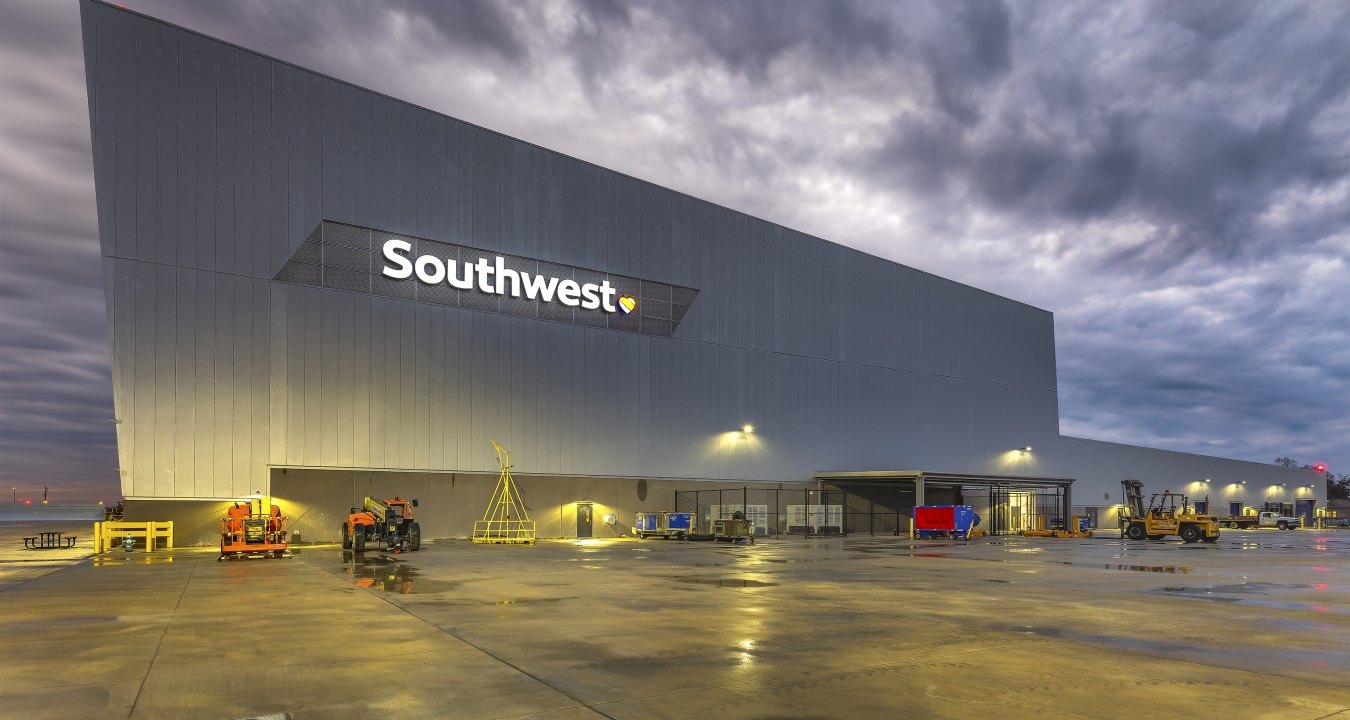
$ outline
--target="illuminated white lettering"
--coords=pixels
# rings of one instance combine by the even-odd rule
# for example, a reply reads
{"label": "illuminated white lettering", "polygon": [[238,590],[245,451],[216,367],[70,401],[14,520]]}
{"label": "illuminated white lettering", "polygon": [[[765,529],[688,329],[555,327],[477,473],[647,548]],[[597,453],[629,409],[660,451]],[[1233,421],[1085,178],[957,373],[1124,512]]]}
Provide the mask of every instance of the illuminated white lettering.
{"label": "illuminated white lettering", "polygon": [[450,285],[461,290],[472,290],[474,286],[474,264],[467,262],[462,264],[464,275],[462,279],[457,276],[456,266],[460,264],[453,260],[447,261],[447,280]]}
{"label": "illuminated white lettering", "polygon": [[440,259],[431,255],[421,255],[415,262],[416,273],[419,280],[427,284],[439,284],[444,280],[446,272],[446,268]]}
{"label": "illuminated white lettering", "polygon": [[531,300],[540,299],[546,302],[552,302],[559,280],[558,278],[550,278],[546,280],[540,275],[531,276],[527,273],[521,273],[526,297]]}
{"label": "illuminated white lettering", "polygon": [[508,278],[511,282],[511,290],[510,294],[514,297],[520,297],[520,276],[516,271],[505,268],[504,258],[497,256],[495,270],[497,277],[497,294],[506,294],[505,287]]}
{"label": "illuminated white lettering", "polygon": [[613,301],[613,298],[617,291],[610,285],[607,279],[601,283],[601,292],[603,299],[603,308],[605,312],[612,313],[618,311]]}
{"label": "illuminated white lettering", "polygon": [[429,254],[409,259],[412,243],[399,239],[389,239],[381,248],[386,262],[381,274],[394,279],[407,279],[415,275],[420,282],[430,285],[448,284],[456,289],[470,291],[476,289],[484,293],[520,297],[539,301],[560,303],[569,307],[580,307],[585,310],[601,309],[609,313],[617,312],[616,300],[617,290],[606,280],[597,284],[533,274],[508,268],[504,256],[495,256],[491,259],[480,257],[476,261],[445,259]]}
{"label": "illuminated white lettering", "polygon": [[401,252],[406,253],[411,249],[411,244],[402,240],[392,239],[385,243],[383,249],[384,258],[397,267],[386,266],[381,272],[386,276],[396,279],[406,279],[413,273],[412,263],[405,257],[397,253]]}
{"label": "illuminated white lettering", "polygon": [[560,282],[558,288],[557,295],[559,302],[570,307],[576,307],[579,303],[578,297],[580,293],[580,285],[574,281],[569,279],[565,279]]}
{"label": "illuminated white lettering", "polygon": [[600,307],[601,301],[598,293],[599,289],[597,285],[588,283],[582,286],[581,291],[583,299],[581,303],[581,308],[585,310],[593,310]]}
{"label": "illuminated white lettering", "polygon": [[495,294],[496,290],[491,283],[490,276],[494,273],[495,269],[485,258],[481,258],[477,261],[476,266],[479,278],[479,289],[485,293]]}

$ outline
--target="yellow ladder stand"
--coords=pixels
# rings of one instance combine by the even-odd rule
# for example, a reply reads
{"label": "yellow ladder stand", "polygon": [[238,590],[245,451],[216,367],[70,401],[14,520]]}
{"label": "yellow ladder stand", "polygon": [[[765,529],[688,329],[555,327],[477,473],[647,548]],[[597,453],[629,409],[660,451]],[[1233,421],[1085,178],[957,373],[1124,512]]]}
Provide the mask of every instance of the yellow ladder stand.
{"label": "yellow ladder stand", "polygon": [[530,518],[510,473],[509,452],[491,439],[501,471],[493,496],[482,520],[475,523],[472,542],[476,543],[523,544],[532,545],[536,543],[536,524]]}

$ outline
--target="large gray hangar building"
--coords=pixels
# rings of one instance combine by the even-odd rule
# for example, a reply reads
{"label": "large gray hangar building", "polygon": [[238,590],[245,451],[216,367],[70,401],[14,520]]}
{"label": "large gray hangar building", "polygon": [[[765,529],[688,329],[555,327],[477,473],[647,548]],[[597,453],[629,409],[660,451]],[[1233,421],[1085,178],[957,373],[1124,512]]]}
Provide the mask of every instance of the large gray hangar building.
{"label": "large gray hangar building", "polygon": [[[1259,464],[1062,437],[1059,431],[1052,313],[866,254],[545,149],[111,5],[85,0],[82,9],[99,224],[107,292],[122,490],[134,515],[178,520],[189,541],[207,542],[223,503],[259,493],[275,496],[306,539],[334,539],[341,516],[364,495],[418,496],[429,537],[464,536],[486,506],[498,473],[489,438],[509,448],[524,497],[544,536],[623,534],[634,512],[691,502],[710,513],[738,504],[771,505],[766,532],[785,531],[787,507],[832,492],[853,533],[893,528],[916,501],[977,504],[996,531],[1013,531],[1033,513],[1085,513],[1112,526],[1124,477],[1209,500],[1211,513],[1281,501],[1308,513],[1325,495],[1312,474]],[[593,527],[579,525],[578,502],[596,514]]]}

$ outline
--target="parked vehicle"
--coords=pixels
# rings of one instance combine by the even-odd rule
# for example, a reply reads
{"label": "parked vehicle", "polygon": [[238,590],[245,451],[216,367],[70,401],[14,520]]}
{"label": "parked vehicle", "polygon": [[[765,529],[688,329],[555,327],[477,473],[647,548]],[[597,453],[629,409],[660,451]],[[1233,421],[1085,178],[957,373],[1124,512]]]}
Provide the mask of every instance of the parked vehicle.
{"label": "parked vehicle", "polygon": [[343,548],[363,553],[368,544],[383,544],[386,549],[398,553],[403,550],[419,551],[421,543],[420,524],[413,519],[412,508],[418,507],[418,501],[396,498],[383,501],[369,497],[364,498],[363,509],[353,507],[347,519],[342,525]]}
{"label": "parked vehicle", "polygon": [[1219,520],[1220,525],[1233,529],[1272,528],[1283,530],[1295,529],[1301,526],[1299,518],[1287,516],[1274,512],[1261,512],[1256,515],[1229,516]]}
{"label": "parked vehicle", "polygon": [[[221,520],[221,536],[219,560],[251,556],[274,557],[285,557],[287,548],[287,520],[281,513],[279,506],[261,498],[236,502],[227,511],[227,516]],[[153,539],[146,539],[151,547],[154,543]],[[133,539],[129,534],[126,539],[129,543]]]}
{"label": "parked vehicle", "polygon": [[1216,542],[1219,537],[1219,525],[1215,516],[1198,514],[1191,510],[1186,496],[1167,492],[1152,494],[1148,508],[1143,507],[1142,482],[1135,480],[1125,480],[1121,482],[1125,489],[1129,513],[1123,520],[1122,528],[1125,536],[1131,540],[1158,540],[1174,534],[1187,543],[1204,542]]}

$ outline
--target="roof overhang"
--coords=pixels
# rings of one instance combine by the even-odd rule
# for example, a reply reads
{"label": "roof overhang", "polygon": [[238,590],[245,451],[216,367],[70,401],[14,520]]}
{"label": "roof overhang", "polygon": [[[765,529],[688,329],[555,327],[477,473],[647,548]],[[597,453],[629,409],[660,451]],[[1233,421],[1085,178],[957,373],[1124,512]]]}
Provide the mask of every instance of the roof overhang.
{"label": "roof overhang", "polygon": [[813,477],[816,481],[836,483],[873,482],[879,483],[900,481],[919,482],[932,486],[967,486],[1028,488],[1041,487],[1069,487],[1076,479],[1067,477],[1028,476],[1018,475],[996,475],[923,470],[870,470],[866,471],[817,471]]}

